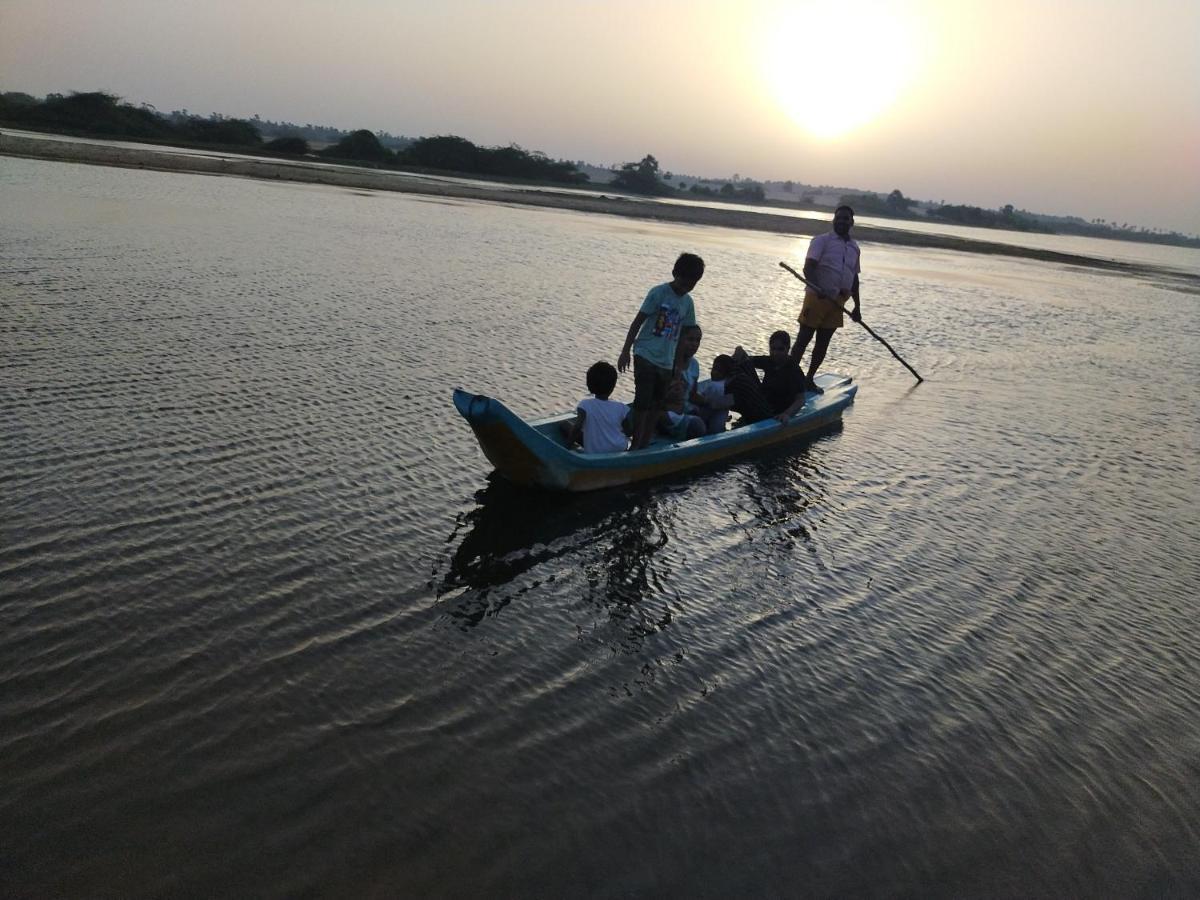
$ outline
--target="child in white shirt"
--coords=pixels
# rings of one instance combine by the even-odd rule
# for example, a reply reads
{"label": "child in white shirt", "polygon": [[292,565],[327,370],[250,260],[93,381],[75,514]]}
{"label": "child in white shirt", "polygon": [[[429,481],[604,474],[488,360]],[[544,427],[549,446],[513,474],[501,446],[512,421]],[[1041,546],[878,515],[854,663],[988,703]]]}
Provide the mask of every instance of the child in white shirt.
{"label": "child in white shirt", "polygon": [[584,453],[604,453],[625,451],[629,444],[624,428],[629,411],[628,405],[609,399],[618,379],[617,369],[607,362],[598,362],[589,368],[586,375],[587,386],[592,395],[580,401],[577,407],[575,420],[571,423],[563,423],[570,428],[567,437],[568,447],[580,443]]}
{"label": "child in white shirt", "polygon": [[728,381],[734,373],[732,359],[726,355],[720,355],[714,359],[710,373],[712,379],[699,382],[695,388],[696,402],[693,413],[704,421],[707,435],[723,432],[729,417],[729,413],[735,401],[733,393],[727,392]]}
{"label": "child in white shirt", "polygon": [[695,357],[702,339],[702,330],[698,324],[682,328],[676,355],[675,374],[667,394],[665,411],[658,424],[658,430],[676,441],[681,441],[706,435],[705,421],[695,413],[696,397],[695,390],[699,376],[699,365]]}

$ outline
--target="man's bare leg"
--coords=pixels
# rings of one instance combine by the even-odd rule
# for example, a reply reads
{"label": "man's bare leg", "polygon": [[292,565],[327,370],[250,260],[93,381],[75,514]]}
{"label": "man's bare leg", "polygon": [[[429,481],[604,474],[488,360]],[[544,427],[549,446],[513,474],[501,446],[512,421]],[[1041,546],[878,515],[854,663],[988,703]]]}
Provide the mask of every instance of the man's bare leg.
{"label": "man's bare leg", "polygon": [[823,389],[816,385],[814,378],[824,360],[835,329],[817,329],[807,377],[807,389],[816,393],[823,393]]}
{"label": "man's bare leg", "polygon": [[639,450],[648,445],[653,436],[657,420],[660,414],[660,410],[634,410],[633,435],[630,450]]}

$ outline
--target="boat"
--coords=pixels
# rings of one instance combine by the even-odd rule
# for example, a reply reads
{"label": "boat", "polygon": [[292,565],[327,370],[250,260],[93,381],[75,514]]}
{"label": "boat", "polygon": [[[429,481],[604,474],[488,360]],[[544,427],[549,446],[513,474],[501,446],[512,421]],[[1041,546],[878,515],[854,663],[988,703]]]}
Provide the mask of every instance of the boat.
{"label": "boat", "polygon": [[849,376],[823,372],[814,379],[825,393],[809,393],[803,406],[785,423],[771,419],[684,441],[660,437],[642,450],[590,454],[566,447],[559,423],[572,419],[574,411],[525,422],[497,399],[456,389],[453,396],[455,407],[471,426],[484,454],[503,478],[520,485],[577,492],[626,485],[695,468],[814,433],[839,421],[844,410],[852,403],[858,388]]}

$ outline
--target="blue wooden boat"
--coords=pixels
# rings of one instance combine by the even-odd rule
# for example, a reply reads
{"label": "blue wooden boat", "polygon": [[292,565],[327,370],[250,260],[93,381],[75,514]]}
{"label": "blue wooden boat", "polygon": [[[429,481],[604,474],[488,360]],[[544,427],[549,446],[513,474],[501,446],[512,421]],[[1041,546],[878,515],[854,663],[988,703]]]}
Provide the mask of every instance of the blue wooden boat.
{"label": "blue wooden boat", "polygon": [[825,393],[808,395],[805,403],[786,424],[772,419],[681,442],[659,437],[643,450],[596,454],[587,454],[565,447],[559,424],[573,417],[573,412],[525,422],[498,400],[458,389],[454,390],[454,405],[471,426],[486,457],[503,477],[517,484],[572,491],[582,491],[624,485],[697,467],[812,433],[839,420],[844,409],[852,403],[858,388],[848,376],[822,373],[815,380]]}

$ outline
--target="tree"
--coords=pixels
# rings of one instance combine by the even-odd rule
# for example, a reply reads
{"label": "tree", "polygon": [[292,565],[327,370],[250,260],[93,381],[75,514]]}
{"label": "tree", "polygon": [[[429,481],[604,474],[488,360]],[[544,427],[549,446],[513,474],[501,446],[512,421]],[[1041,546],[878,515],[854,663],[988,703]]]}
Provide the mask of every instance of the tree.
{"label": "tree", "polygon": [[153,111],[123,103],[116,95],[98,92],[74,92],[69,95],[49,94],[43,102],[25,105],[8,106],[2,115],[12,123],[53,131],[61,130],[114,137],[170,137],[173,132],[172,127]]}
{"label": "tree", "polygon": [[647,154],[639,163],[627,162],[621,166],[612,182],[614,186],[639,193],[650,194],[659,194],[670,193],[672,189],[661,181],[659,170],[659,164],[655,156]]}
{"label": "tree", "polygon": [[184,133],[188,138],[197,142],[236,146],[256,146],[262,144],[261,136],[254,124],[246,120],[230,118],[220,118],[215,115],[207,119],[193,118],[184,124]]}
{"label": "tree", "polygon": [[307,141],[302,138],[294,136],[284,136],[270,141],[263,145],[263,149],[275,153],[302,156],[308,154],[310,149]]}
{"label": "tree", "polygon": [[899,189],[894,189],[888,196],[885,201],[886,209],[893,214],[902,216],[910,213],[911,207],[915,201],[905,197]]}
{"label": "tree", "polygon": [[467,139],[453,135],[442,135],[432,137],[420,138],[407,147],[403,154],[403,161],[418,166],[464,172],[478,171],[480,160],[480,149]]}
{"label": "tree", "polygon": [[10,104],[14,106],[33,106],[39,103],[36,97],[24,92],[5,92],[0,94],[0,102]]}
{"label": "tree", "polygon": [[320,151],[320,155],[340,159],[384,163],[393,160],[393,153],[381,145],[375,134],[365,129],[359,129],[346,136],[335,144]]}
{"label": "tree", "polygon": [[550,159],[540,151],[528,151],[516,144],[494,148],[479,147],[463,137],[450,135],[416,139],[399,154],[399,161],[404,164],[460,172],[474,172],[497,176],[575,184],[587,183],[589,177],[578,170],[575,163]]}

